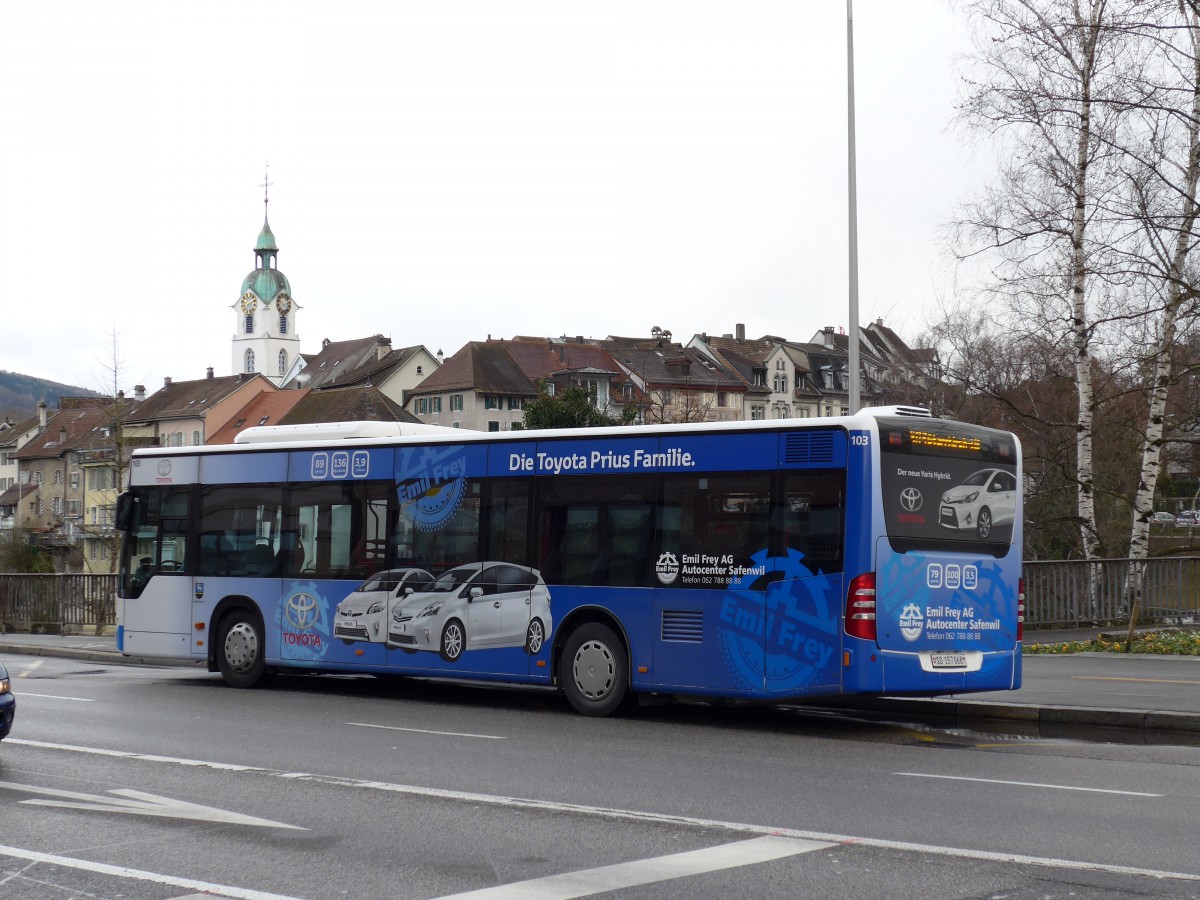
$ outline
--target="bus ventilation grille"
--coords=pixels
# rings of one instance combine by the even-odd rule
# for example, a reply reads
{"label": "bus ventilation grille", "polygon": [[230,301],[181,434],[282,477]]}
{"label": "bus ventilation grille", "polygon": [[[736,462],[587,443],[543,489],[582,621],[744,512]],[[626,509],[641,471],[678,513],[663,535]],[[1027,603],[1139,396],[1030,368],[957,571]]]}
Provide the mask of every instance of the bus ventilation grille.
{"label": "bus ventilation grille", "polygon": [[783,463],[787,465],[833,464],[834,460],[834,432],[815,432],[813,433],[797,433],[785,435],[784,456]]}
{"label": "bus ventilation grille", "polygon": [[664,610],[662,614],[661,633],[661,640],[673,642],[703,643],[703,615],[702,611],[678,610]]}

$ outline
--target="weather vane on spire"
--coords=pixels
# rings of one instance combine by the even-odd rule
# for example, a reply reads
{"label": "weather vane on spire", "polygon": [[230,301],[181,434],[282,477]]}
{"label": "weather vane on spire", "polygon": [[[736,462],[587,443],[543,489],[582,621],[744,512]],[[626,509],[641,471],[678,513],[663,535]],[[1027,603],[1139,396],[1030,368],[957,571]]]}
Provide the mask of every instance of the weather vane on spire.
{"label": "weather vane on spire", "polygon": [[260,185],[264,187],[264,217],[266,219],[269,200],[269,187],[273,185],[269,180],[269,162],[265,162],[265,167],[264,182]]}

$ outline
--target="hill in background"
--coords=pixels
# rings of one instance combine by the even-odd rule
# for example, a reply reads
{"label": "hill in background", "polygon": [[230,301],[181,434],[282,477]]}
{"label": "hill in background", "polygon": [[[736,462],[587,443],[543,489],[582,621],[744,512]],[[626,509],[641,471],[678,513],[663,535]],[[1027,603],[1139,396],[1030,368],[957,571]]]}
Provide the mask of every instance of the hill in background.
{"label": "hill in background", "polygon": [[60,396],[103,396],[98,392],[17,373],[0,370],[0,419],[6,416],[16,423],[37,414],[37,404],[39,400],[44,400],[50,409],[57,409]]}

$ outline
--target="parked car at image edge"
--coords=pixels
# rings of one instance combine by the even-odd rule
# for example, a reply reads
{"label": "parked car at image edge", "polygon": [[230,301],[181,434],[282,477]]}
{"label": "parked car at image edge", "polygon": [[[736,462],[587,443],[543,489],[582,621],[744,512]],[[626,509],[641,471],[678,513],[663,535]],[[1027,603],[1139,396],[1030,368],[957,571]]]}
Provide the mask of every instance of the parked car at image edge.
{"label": "parked car at image edge", "polygon": [[1195,510],[1182,510],[1176,518],[1174,523],[1176,527],[1194,527],[1200,524],[1200,514]]}
{"label": "parked car at image edge", "polygon": [[524,647],[527,653],[537,655],[552,631],[550,594],[539,571],[523,566],[500,562],[480,562],[459,566],[442,573],[428,591],[413,594],[393,607],[386,645],[409,652],[420,650],[438,652],[445,661],[457,661],[465,651],[488,648]]}
{"label": "parked car at image edge", "polygon": [[1163,511],[1153,513],[1150,519],[1150,525],[1172,526],[1176,524],[1176,517],[1171,513]]}
{"label": "parked car at image edge", "polygon": [[5,667],[0,663],[0,740],[9,734],[14,720],[16,704],[15,698],[11,691],[11,682]]}

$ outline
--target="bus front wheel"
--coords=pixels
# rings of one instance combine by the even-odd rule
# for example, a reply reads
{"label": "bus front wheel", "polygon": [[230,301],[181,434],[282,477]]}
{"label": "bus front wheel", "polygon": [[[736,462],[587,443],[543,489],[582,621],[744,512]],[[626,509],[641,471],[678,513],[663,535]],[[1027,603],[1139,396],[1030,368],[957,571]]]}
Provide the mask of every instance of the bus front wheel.
{"label": "bus front wheel", "polygon": [[622,640],[608,627],[599,623],[586,623],[571,633],[566,642],[560,664],[560,672],[564,693],[577,712],[590,716],[607,716],[632,707],[635,697],[629,690],[628,657]]}
{"label": "bus front wheel", "polygon": [[256,686],[264,680],[265,668],[263,629],[259,619],[247,610],[238,609],[225,616],[222,620],[217,644],[218,668],[227,683],[236,688],[248,688]]}

